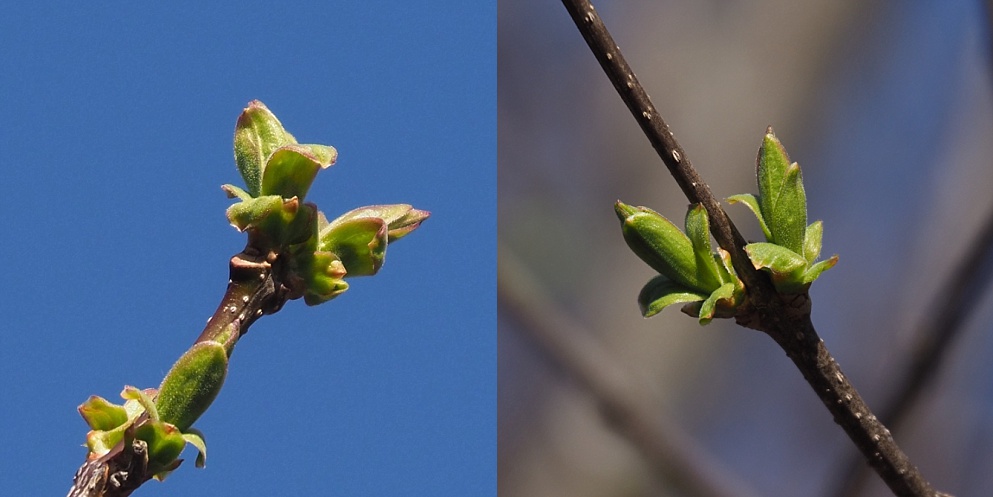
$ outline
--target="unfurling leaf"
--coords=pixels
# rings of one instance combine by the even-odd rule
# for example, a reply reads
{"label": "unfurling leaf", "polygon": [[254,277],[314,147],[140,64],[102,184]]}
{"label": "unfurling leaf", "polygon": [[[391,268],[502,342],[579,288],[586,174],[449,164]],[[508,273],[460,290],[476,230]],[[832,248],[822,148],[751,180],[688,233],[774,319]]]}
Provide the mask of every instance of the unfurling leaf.
{"label": "unfurling leaf", "polygon": [[[336,159],[337,153],[332,147],[320,146],[314,146],[289,145],[276,149],[267,160],[262,176],[261,195],[277,195],[286,199],[296,197],[300,199],[304,199],[318,171],[323,168],[329,167]],[[324,157],[319,157],[312,152],[318,147],[324,152]]]}
{"label": "unfurling leaf", "polygon": [[615,211],[622,224],[622,233],[626,242],[635,254],[651,267],[671,280],[695,291],[710,293],[720,285],[708,274],[708,268],[702,268],[698,265],[691,241],[682,231],[664,217],[652,210],[645,207],[633,207],[618,201],[615,205]]}
{"label": "unfurling leaf", "polygon": [[755,267],[769,272],[778,291],[782,293],[794,293],[804,291],[825,270],[833,266],[837,260],[837,255],[827,262],[815,263],[820,254],[823,231],[822,223],[817,221],[807,226],[806,197],[800,168],[797,163],[791,163],[785,150],[770,126],[766,132],[757,157],[757,179],[759,194],[757,198],[749,194],[734,195],[727,199],[732,203],[743,203],[754,213],[760,224],[767,243],[754,243],[745,247]]}
{"label": "unfurling leaf", "polygon": [[382,218],[364,217],[359,217],[336,223],[321,231],[318,246],[319,250],[334,253],[341,261],[345,268],[347,277],[375,275],[382,266],[385,256],[388,243],[388,228],[386,223]]}
{"label": "unfurling leaf", "polygon": [[751,194],[738,194],[727,198],[728,202],[732,204],[737,203],[742,203],[751,210],[759,222],[760,226],[767,241],[771,241],[773,237],[764,218],[757,198]]}

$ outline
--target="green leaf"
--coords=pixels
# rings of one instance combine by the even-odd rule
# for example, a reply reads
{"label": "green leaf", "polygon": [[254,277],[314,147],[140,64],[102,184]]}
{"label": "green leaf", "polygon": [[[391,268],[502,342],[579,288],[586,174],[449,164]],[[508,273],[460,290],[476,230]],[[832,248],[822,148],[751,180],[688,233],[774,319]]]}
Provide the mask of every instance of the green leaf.
{"label": "green leaf", "polygon": [[180,430],[170,423],[150,421],[138,426],[135,433],[135,438],[145,441],[147,445],[149,472],[154,473],[171,470],[185,446],[186,442]]}
{"label": "green leaf", "polygon": [[154,421],[158,421],[159,417],[156,406],[151,395],[150,395],[148,391],[142,390],[132,386],[126,386],[121,394],[122,398],[129,400],[135,401],[147,412],[150,419]]}
{"label": "green leaf", "polygon": [[226,184],[222,186],[222,190],[224,190],[228,196],[228,198],[237,198],[243,201],[250,201],[253,197],[249,193],[238,187],[234,185]]}
{"label": "green leaf", "polygon": [[709,222],[707,211],[701,204],[697,204],[688,210],[685,221],[686,234],[693,246],[697,271],[697,280],[710,287],[716,288],[720,287],[722,283],[718,266],[714,258],[710,241]]}
{"label": "green leaf", "polygon": [[[790,162],[787,153],[770,126],[767,129],[757,157],[757,176],[759,192],[758,198],[760,209],[767,221],[771,223],[769,218],[778,199]],[[775,228],[770,226],[771,232],[775,235]]]}
{"label": "green leaf", "polygon": [[321,232],[331,228],[340,223],[359,218],[380,218],[388,225],[388,242],[392,243],[418,228],[420,224],[430,216],[430,212],[416,209],[407,204],[394,204],[392,205],[372,205],[355,209],[340,216],[330,223],[324,221]]}
{"label": "green leaf", "polygon": [[781,293],[795,293],[803,289],[803,274],[806,269],[806,260],[798,254],[782,246],[770,243],[761,242],[746,245],[745,249],[756,269],[761,269],[769,272],[775,287]]}
{"label": "green leaf", "polygon": [[322,251],[332,252],[340,259],[347,272],[346,277],[375,275],[382,266],[388,244],[388,227],[383,219],[370,217],[359,217],[329,225],[328,229],[322,231],[319,236],[318,249]]}
{"label": "green leaf", "polygon": [[[125,432],[145,410],[138,400],[141,396],[148,397],[155,394],[155,389],[140,390],[129,386],[122,391],[121,396],[127,399],[123,407],[108,402],[98,397],[91,397],[87,402],[80,406],[80,412],[88,423],[92,423],[104,429],[98,429],[92,424],[91,425],[92,430],[87,433],[86,444],[91,454],[101,456],[113,449],[124,437]],[[120,419],[121,409],[123,409],[125,418],[122,423]]]}
{"label": "green leaf", "polygon": [[713,292],[703,302],[698,312],[699,322],[702,326],[708,324],[715,316],[718,310],[722,309],[733,310],[736,289],[734,284],[729,282],[723,285]]}
{"label": "green leaf", "polygon": [[90,453],[99,456],[106,454],[116,446],[118,442],[124,438],[125,426],[130,426],[130,423],[112,430],[92,430],[87,433],[86,438],[86,445]]}
{"label": "green leaf", "polygon": [[615,210],[622,223],[622,232],[625,240],[634,253],[651,267],[671,280],[695,291],[708,294],[719,286],[708,280],[704,281],[700,279],[701,271],[698,266],[691,241],[681,230],[661,215],[645,207],[633,207],[618,201],[615,205]]}
{"label": "green leaf", "polygon": [[244,231],[251,227],[257,227],[262,224],[263,220],[276,213],[282,214],[285,209],[284,205],[286,202],[283,198],[277,195],[272,195],[254,198],[233,204],[227,209],[226,214],[230,224],[240,231]]}
{"label": "green leaf", "polygon": [[728,252],[718,247],[716,254],[713,254],[714,259],[718,266],[721,276],[723,282],[730,282],[734,284],[735,288],[742,292],[744,291],[744,285],[737,276],[735,272]]}
{"label": "green leaf", "polygon": [[338,154],[336,149],[332,146],[316,144],[302,144],[297,146],[307,151],[307,153],[315,158],[321,166],[322,169],[325,169],[336,162]]}
{"label": "green leaf", "polygon": [[331,162],[323,161],[311,152],[314,146],[288,145],[275,150],[268,159],[264,168],[262,176],[261,195],[277,195],[286,199],[296,197],[303,201],[318,171],[331,165],[336,154],[332,147],[324,147],[331,150]]}
{"label": "green leaf", "polygon": [[769,229],[762,214],[757,198],[751,194],[738,194],[727,198],[727,201],[732,204],[737,203],[742,203],[751,210],[759,222],[759,223],[767,242],[772,240],[772,234]]}
{"label": "green leaf", "polygon": [[323,303],[334,298],[347,290],[349,285],[343,279],[346,274],[346,268],[334,253],[320,251],[312,252],[301,254],[297,264],[301,267],[296,271],[302,275],[306,283],[306,289],[304,293],[304,300],[306,304],[311,306]]}
{"label": "green leaf", "polygon": [[195,464],[197,468],[201,468],[205,467],[205,463],[207,452],[205,438],[202,432],[194,428],[189,428],[186,433],[183,433],[183,437],[186,442],[194,446],[198,451],[198,453]]}
{"label": "green leaf", "polygon": [[247,190],[252,196],[259,196],[261,191],[263,171],[268,158],[277,148],[296,143],[295,138],[285,130],[279,121],[262,102],[256,100],[249,103],[237,120],[234,139],[234,151],[236,164],[246,184]]}
{"label": "green leaf", "polygon": [[804,253],[804,237],[806,226],[806,199],[799,166],[795,162],[787,170],[785,178],[768,220],[770,230],[773,235],[773,242],[799,254]]}
{"label": "green leaf", "polygon": [[253,228],[265,236],[272,245],[276,246],[303,243],[316,234],[316,221],[317,211],[315,205],[308,203],[301,204],[298,198],[285,199],[278,195],[267,195],[234,204],[228,208],[226,214],[231,224],[241,232]]}
{"label": "green leaf", "polygon": [[215,342],[202,342],[194,345],[175,363],[162,382],[156,402],[160,420],[174,425],[181,431],[188,429],[206,410],[218,394],[223,384],[227,370],[227,355],[223,345]]}
{"label": "green leaf", "polygon": [[804,256],[809,264],[813,264],[819,256],[821,251],[823,231],[823,226],[822,221],[817,221],[807,226],[804,238]]}
{"label": "green leaf", "polygon": [[651,317],[657,314],[664,308],[674,304],[706,300],[706,295],[672,281],[662,274],[655,277],[646,284],[639,293],[638,302],[642,313],[645,318]]}
{"label": "green leaf", "polygon": [[837,263],[839,258],[835,255],[828,259],[817,263],[811,266],[804,274],[802,278],[802,284],[809,285],[819,277],[821,273],[833,267]]}
{"label": "green leaf", "polygon": [[96,396],[92,396],[85,402],[79,406],[78,411],[92,430],[111,430],[122,425],[128,421],[127,411],[123,406],[111,403],[102,397]]}

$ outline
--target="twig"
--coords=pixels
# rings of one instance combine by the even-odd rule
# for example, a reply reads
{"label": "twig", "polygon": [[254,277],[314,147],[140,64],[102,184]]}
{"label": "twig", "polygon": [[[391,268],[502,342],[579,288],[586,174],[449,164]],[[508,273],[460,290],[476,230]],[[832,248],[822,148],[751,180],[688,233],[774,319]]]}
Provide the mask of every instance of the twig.
{"label": "twig", "polygon": [[810,320],[810,301],[808,295],[780,296],[774,291],[768,279],[756,271],[743,251],[744,241],[692,166],[621,54],[590,2],[586,0],[561,0],[611,81],[690,202],[704,204],[711,221],[711,231],[720,246],[729,252],[735,269],[746,286],[750,309],[739,310],[738,323],[767,333],[780,345],[834,417],[872,466],[896,495],[927,497],[939,495],[896,444],[888,430],[881,424],[848,381],[816,332]]}
{"label": "twig", "polygon": [[775,292],[770,282],[753,267],[744,251],[745,240],[728,218],[718,201],[693,167],[688,156],[676,140],[668,126],[653,104],[593,7],[588,1],[563,0],[563,3],[608,77],[679,186],[690,202],[703,204],[709,214],[711,231],[719,246],[730,253],[732,260],[740,278],[759,301],[769,300]]}
{"label": "twig", "polygon": [[[238,340],[260,316],[277,312],[292,295],[285,273],[282,258],[273,253],[262,254],[253,247],[253,236],[249,231],[249,243],[245,250],[232,258],[229,265],[229,281],[225,295],[196,342],[211,340],[224,343],[229,353]],[[73,485],[66,497],[126,497],[153,476],[148,470],[147,464],[148,456],[145,442],[133,438],[134,430],[143,419],[139,418],[120,443],[104,456],[84,462],[75,475]]]}
{"label": "twig", "polygon": [[520,324],[519,329],[553,365],[565,373],[594,398],[608,425],[636,448],[666,482],[678,488],[682,494],[698,497],[749,497],[757,494],[749,490],[747,485],[707,455],[692,438],[671,422],[665,422],[649,400],[651,388],[640,384],[591,337],[591,333],[559,308],[539,285],[531,274],[506,247],[500,245],[498,253],[498,300],[500,308]]}

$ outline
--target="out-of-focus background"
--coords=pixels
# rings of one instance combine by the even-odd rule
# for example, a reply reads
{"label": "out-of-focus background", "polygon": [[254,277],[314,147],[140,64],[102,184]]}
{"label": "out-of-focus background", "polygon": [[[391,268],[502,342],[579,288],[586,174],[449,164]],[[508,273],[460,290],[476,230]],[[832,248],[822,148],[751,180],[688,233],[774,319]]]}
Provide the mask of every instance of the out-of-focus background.
{"label": "out-of-focus background", "polygon": [[[824,220],[824,256],[840,254],[840,262],[812,286],[814,323],[841,366],[872,407],[885,402],[914,337],[914,328],[928,312],[937,288],[993,205],[993,83],[990,78],[989,28],[981,2],[721,0],[620,1],[596,1],[600,15],[699,172],[719,197],[754,191],[754,158],[765,127],[771,124],[804,173],[810,219]],[[768,337],[721,320],[703,328],[673,308],[648,321],[640,317],[635,298],[653,272],[626,248],[611,204],[616,200],[652,207],[680,224],[688,204],[603,73],[560,2],[500,0],[498,9],[499,237],[505,254],[513,254],[583,329],[571,330],[600,344],[629,373],[651,387],[644,395],[656,400],[658,421],[676,424],[713,462],[713,470],[743,482],[742,493],[772,496],[831,495],[843,467],[855,449],[789,361]],[[588,393],[547,360],[515,315],[502,309],[499,315],[499,486],[501,497],[682,495],[654,473],[627,441],[608,428]],[[993,345],[993,292],[987,291],[968,319],[943,369],[896,439],[937,488],[958,495],[987,495],[993,484]],[[727,210],[749,240],[762,236],[752,215],[741,205]],[[865,495],[890,495],[873,475]]]}

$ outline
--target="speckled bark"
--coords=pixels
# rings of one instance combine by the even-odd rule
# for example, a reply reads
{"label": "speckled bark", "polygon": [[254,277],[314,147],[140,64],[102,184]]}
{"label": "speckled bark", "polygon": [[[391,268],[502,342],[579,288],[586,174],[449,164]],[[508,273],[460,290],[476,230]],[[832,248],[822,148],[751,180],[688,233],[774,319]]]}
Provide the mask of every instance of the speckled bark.
{"label": "speckled bark", "polygon": [[890,432],[875,416],[841,370],[812,325],[810,318],[811,302],[809,296],[805,294],[780,296],[773,305],[759,309],[749,306],[742,308],[736,319],[739,324],[764,332],[774,339],[786,353],[833,416],[834,420],[847,434],[869,463],[897,496],[909,496],[928,497],[945,495],[934,490],[895,442]]}
{"label": "speckled bark", "polygon": [[895,443],[890,433],[875,417],[841,371],[810,323],[810,303],[808,295],[779,296],[767,276],[754,268],[743,249],[745,242],[691,162],[656,109],[589,0],[562,0],[566,9],[604,71],[674,179],[691,203],[701,203],[707,210],[713,235],[719,246],[730,253],[734,268],[746,287],[750,304],[740,309],[736,317],[739,324],[766,332],[781,346],[841,426],[894,493],[899,496],[931,497],[942,495],[933,489]]}

